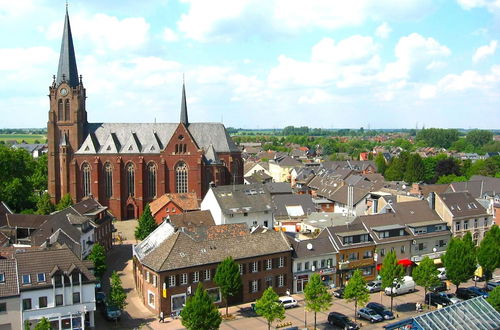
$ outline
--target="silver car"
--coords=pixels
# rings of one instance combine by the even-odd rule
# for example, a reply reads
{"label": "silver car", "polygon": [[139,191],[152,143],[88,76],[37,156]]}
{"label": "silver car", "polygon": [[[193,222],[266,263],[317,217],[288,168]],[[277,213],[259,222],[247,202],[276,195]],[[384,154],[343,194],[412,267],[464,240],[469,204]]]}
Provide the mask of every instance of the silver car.
{"label": "silver car", "polygon": [[374,281],[370,281],[369,283],[367,283],[366,287],[369,292],[372,293],[381,291],[382,287],[381,289],[382,282],[378,280]]}
{"label": "silver car", "polygon": [[368,320],[372,323],[379,322],[383,321],[383,317],[377,313],[373,310],[365,307],[366,308],[361,308],[358,312],[358,317],[361,318]]}

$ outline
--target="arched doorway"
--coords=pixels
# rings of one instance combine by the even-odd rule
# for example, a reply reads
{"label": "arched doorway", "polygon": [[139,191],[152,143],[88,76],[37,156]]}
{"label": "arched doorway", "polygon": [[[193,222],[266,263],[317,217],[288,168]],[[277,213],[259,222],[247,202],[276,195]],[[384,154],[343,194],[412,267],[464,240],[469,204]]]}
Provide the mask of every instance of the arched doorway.
{"label": "arched doorway", "polygon": [[126,214],[126,220],[135,219],[135,208],[133,204],[129,204],[127,205]]}

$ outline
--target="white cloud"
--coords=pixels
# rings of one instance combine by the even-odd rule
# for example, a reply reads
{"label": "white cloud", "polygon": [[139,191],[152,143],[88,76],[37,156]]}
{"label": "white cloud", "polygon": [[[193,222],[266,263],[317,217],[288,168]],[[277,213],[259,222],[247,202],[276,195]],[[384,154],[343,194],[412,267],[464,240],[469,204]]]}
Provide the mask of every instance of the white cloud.
{"label": "white cloud", "polygon": [[[121,20],[116,17],[98,13],[90,17],[84,14],[80,14],[72,15],[71,20],[72,33],[75,40],[81,41],[90,40],[94,45],[94,51],[100,52],[104,52],[108,49],[114,51],[131,48],[137,48],[144,44],[149,38],[149,30],[150,26],[143,17],[139,17],[125,18]],[[58,39],[62,36],[63,23],[59,21],[52,24],[48,30],[47,34],[50,39]]]}
{"label": "white cloud", "polygon": [[419,91],[419,97],[422,99],[430,99],[435,97],[437,93],[437,89],[435,86],[431,85],[425,85],[421,87]]}
{"label": "white cloud", "polygon": [[53,62],[58,58],[58,54],[48,47],[32,47],[30,48],[8,48],[0,49],[0,71],[17,71],[29,68],[41,67]]}
{"label": "white cloud", "polygon": [[298,100],[299,105],[300,104],[318,104],[331,102],[334,99],[332,95],[320,89],[315,89],[313,90],[308,92],[307,95],[300,96]]}
{"label": "white cloud", "polygon": [[334,40],[330,38],[325,38],[312,47],[312,60],[317,62],[336,63],[354,62],[365,59],[375,53],[377,47],[374,43],[371,37],[355,35],[342,40],[336,44]]}
{"label": "white cloud", "polygon": [[375,35],[380,38],[385,39],[387,38],[392,31],[392,30],[388,23],[386,22],[384,22],[384,23],[377,27],[376,32],[375,30]]}
{"label": "white cloud", "polygon": [[444,91],[461,92],[466,90],[475,89],[487,90],[490,89],[496,89],[500,88],[500,65],[491,66],[490,73],[482,74],[476,71],[471,70],[467,70],[459,74],[450,74],[442,78],[438,83],[438,87]]}
{"label": "white cloud", "polygon": [[461,7],[467,10],[468,10],[476,8],[485,8],[489,11],[493,13],[500,14],[500,1],[498,0],[457,0],[457,1]]}
{"label": "white cloud", "polygon": [[472,59],[475,64],[484,58],[494,54],[497,48],[497,43],[499,43],[495,40],[492,40],[489,45],[482,46],[477,49]]}
{"label": "white cloud", "polygon": [[163,39],[168,42],[173,42],[178,41],[178,36],[176,32],[171,29],[167,27],[167,28],[164,29],[163,34]]}
{"label": "white cloud", "polygon": [[34,0],[20,0],[16,1],[8,0],[0,0],[0,18],[4,19],[24,15],[28,12],[33,10],[35,7]]}

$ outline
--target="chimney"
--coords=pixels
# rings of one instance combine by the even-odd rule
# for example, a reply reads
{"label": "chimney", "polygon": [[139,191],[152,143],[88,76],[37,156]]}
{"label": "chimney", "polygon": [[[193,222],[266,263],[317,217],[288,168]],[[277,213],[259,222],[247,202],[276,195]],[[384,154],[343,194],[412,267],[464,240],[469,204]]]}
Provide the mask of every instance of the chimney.
{"label": "chimney", "polygon": [[378,199],[374,199],[373,201],[372,208],[372,214],[377,214],[378,212]]}
{"label": "chimney", "polygon": [[435,194],[434,192],[430,192],[428,196],[428,200],[429,206],[433,211],[435,208]]}

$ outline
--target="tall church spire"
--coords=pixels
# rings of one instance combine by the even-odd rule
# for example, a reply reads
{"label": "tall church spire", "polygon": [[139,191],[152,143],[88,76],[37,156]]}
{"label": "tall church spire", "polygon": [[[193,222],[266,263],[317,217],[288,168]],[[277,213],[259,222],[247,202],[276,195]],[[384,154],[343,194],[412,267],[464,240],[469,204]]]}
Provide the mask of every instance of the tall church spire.
{"label": "tall church spire", "polygon": [[182,98],[181,105],[181,109],[180,122],[187,126],[189,125],[188,119],[187,106],[186,99],[185,86],[184,79],[183,81]]}
{"label": "tall church spire", "polygon": [[57,76],[56,83],[59,84],[65,80],[71,87],[76,87],[79,83],[77,67],[70,24],[67,6],[66,11],[65,19],[64,28],[61,46],[59,63]]}

